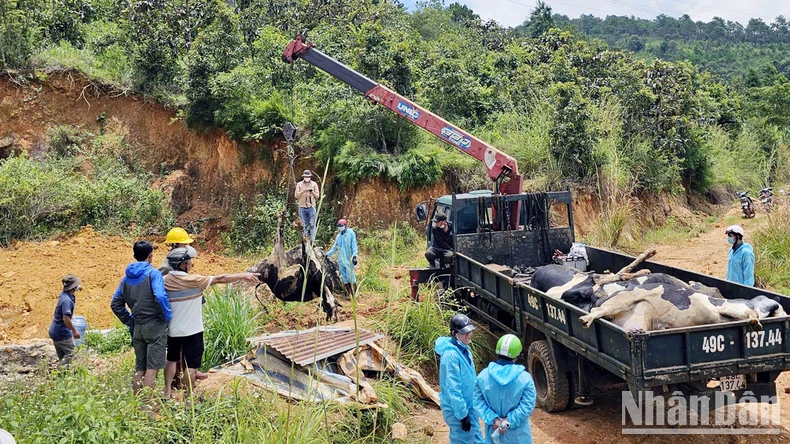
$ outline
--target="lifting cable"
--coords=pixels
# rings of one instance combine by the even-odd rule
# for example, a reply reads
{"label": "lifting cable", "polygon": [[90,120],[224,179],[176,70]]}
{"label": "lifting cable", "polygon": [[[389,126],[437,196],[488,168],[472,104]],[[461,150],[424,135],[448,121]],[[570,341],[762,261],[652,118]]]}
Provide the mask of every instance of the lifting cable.
{"label": "lifting cable", "polygon": [[286,191],[285,208],[286,214],[290,198],[290,183],[297,185],[294,168],[296,157],[294,146],[294,142],[296,138],[296,128],[293,122],[295,119],[294,94],[294,82],[293,65],[289,71],[290,88],[287,95],[291,112],[291,116],[290,121],[285,124],[282,131],[287,143],[287,151],[286,151],[289,161],[290,173],[291,182],[286,184]]}

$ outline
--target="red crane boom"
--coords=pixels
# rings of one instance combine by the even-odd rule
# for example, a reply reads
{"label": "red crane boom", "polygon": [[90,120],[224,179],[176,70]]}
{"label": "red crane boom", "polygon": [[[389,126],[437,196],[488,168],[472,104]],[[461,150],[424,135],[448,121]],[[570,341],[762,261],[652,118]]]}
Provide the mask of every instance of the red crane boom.
{"label": "red crane boom", "polygon": [[[495,148],[385,86],[372,80],[316,49],[312,43],[305,44],[301,35],[297,35],[295,39],[285,48],[282,58],[284,62],[292,64],[295,59],[301,58],[354,88],[371,100],[387,108],[403,117],[408,121],[426,130],[441,140],[480,161],[485,165],[489,178],[497,184],[494,192],[504,194],[518,194],[522,192],[523,176],[519,174],[516,159]],[[518,228],[519,204],[515,201],[511,206],[510,227]]]}

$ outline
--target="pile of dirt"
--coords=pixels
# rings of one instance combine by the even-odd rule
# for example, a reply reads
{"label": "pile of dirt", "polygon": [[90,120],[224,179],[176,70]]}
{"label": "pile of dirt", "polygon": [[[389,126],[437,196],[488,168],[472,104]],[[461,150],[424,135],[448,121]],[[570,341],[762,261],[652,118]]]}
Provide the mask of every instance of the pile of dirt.
{"label": "pile of dirt", "polygon": [[[7,249],[0,249],[0,328],[0,343],[33,338],[46,338],[56,302],[62,287],[61,277],[70,273],[81,277],[84,290],[77,293],[75,315],[85,316],[90,328],[110,328],[117,321],[109,306],[113,294],[128,264],[133,261],[132,248],[134,240],[99,234],[89,226],[74,235],[42,242],[21,242]],[[201,251],[198,244],[199,255],[195,262],[194,272],[208,275],[242,271],[255,262],[254,258],[247,259],[231,258]],[[155,267],[166,257],[168,249],[163,238],[153,238]]]}

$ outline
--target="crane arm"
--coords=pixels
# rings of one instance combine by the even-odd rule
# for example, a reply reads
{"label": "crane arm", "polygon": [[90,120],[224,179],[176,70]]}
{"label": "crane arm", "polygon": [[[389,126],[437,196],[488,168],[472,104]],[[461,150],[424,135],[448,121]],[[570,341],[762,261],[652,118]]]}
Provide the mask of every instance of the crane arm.
{"label": "crane arm", "polygon": [[489,178],[496,182],[509,178],[497,192],[505,194],[518,194],[522,192],[523,176],[518,173],[517,161],[512,157],[500,151],[435,114],[425,109],[385,86],[372,80],[320,51],[311,44],[304,44],[300,35],[285,48],[282,60],[292,64],[294,59],[300,58],[317,67],[362,93],[366,97],[398,114],[413,124],[426,130],[441,140],[480,161],[485,165]]}

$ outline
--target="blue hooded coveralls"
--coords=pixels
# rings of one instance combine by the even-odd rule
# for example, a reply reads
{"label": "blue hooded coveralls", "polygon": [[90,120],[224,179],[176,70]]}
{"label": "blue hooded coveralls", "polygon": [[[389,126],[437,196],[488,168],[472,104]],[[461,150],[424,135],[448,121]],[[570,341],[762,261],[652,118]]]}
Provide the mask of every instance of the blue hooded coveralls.
{"label": "blue hooded coveralls", "polygon": [[[475,376],[476,372],[473,362],[471,351],[468,346],[450,337],[439,337],[435,343],[435,351],[440,357],[440,396],[442,415],[450,430],[449,437],[450,444],[483,444],[483,440],[479,424],[479,415],[473,407]],[[468,415],[471,423],[471,428],[469,432],[464,432],[461,427],[461,420]]]}
{"label": "blue hooded coveralls", "polygon": [[755,258],[753,248],[750,244],[743,242],[737,249],[731,248],[728,255],[728,265],[727,269],[726,280],[742,284],[748,286],[754,286],[754,266]]}
{"label": "blue hooded coveralls", "polygon": [[532,444],[532,439],[529,418],[535,406],[536,398],[536,389],[532,378],[522,365],[518,365],[508,360],[501,359],[496,362],[490,363],[488,367],[480,372],[476,380],[474,406],[486,425],[484,434],[487,444],[493,444],[491,435],[494,431],[493,422],[498,418],[506,418],[511,427],[499,437],[499,444]]}
{"label": "blue hooded coveralls", "polygon": [[356,283],[356,276],[352,259],[358,255],[358,249],[355,231],[351,228],[347,228],[336,236],[334,243],[330,250],[326,253],[328,257],[338,252],[338,262],[342,283],[345,284]]}

